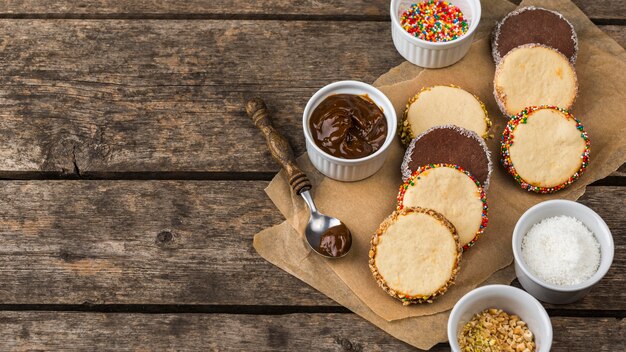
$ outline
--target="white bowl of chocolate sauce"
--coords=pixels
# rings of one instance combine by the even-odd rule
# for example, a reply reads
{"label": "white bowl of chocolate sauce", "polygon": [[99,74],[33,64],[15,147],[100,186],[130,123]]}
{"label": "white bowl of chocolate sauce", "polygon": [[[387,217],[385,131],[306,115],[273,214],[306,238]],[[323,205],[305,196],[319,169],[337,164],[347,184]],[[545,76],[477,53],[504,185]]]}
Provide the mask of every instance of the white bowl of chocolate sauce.
{"label": "white bowl of chocolate sauce", "polygon": [[396,134],[397,118],[393,105],[383,93],[371,85],[362,82],[348,80],[332,83],[318,90],[308,101],[303,114],[303,126],[308,156],[312,163],[320,172],[328,177],[341,181],[356,181],[364,179],[376,173],[383,166],[390,146]]}

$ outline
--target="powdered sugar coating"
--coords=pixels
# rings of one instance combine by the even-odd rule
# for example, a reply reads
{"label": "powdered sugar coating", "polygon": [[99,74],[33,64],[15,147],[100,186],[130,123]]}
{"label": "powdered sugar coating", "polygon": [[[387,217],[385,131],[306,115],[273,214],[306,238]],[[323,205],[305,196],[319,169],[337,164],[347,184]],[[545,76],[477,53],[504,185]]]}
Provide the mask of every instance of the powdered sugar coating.
{"label": "powdered sugar coating", "polygon": [[[445,125],[435,126],[423,132],[411,141],[406,151],[401,167],[402,179],[405,181],[410,178],[415,170],[411,171],[409,165],[412,159],[412,155],[417,141],[418,141],[424,136],[436,130],[443,129],[453,130],[455,132],[465,137],[467,137],[477,141],[486,154],[488,162],[488,174],[485,182],[481,185],[485,191],[488,189],[493,166],[492,163],[491,154],[483,138],[478,135],[474,132],[458,126],[450,124]],[[437,161],[441,163],[446,161]]]}
{"label": "powdered sugar coating", "polygon": [[511,17],[518,15],[521,13],[526,11],[541,10],[549,12],[557,16],[565,22],[570,26],[572,35],[571,38],[574,44],[574,53],[568,60],[573,64],[576,62],[579,45],[577,35],[573,25],[570,21],[558,12],[544,8],[540,7],[531,6],[527,6],[515,10],[506,15],[501,21],[497,22],[492,33],[492,42],[491,40],[492,56],[497,65],[502,59],[499,52],[498,47],[498,42],[501,32],[501,28],[506,21]]}

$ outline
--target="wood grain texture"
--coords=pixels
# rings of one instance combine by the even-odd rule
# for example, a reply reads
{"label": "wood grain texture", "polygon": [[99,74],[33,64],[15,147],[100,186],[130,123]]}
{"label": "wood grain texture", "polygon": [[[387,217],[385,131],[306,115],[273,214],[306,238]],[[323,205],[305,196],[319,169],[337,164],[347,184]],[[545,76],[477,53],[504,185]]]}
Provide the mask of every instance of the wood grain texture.
{"label": "wood grain texture", "polygon": [[290,276],[274,268],[257,255],[252,247],[253,234],[282,220],[263,192],[266,182],[180,182],[110,181],[12,181],[3,183],[0,199],[0,269],[0,303],[35,304],[39,303],[80,304],[130,303],[141,304],[159,303],[182,304],[285,304],[276,293],[283,297],[296,296],[295,304],[314,305],[328,300]]}
{"label": "wood grain texture", "polygon": [[[301,154],[304,150],[300,121],[305,102],[321,86],[340,79],[355,79],[370,82],[403,60],[391,44],[388,21],[388,0],[266,1],[222,0],[138,0],[20,1],[0,1],[0,62],[0,177],[43,178],[60,175],[92,177],[161,177],[165,175],[204,178],[267,178],[278,169],[264,145],[263,138],[245,116],[243,102],[258,95],[266,99],[279,129]],[[309,350],[332,351],[410,351],[415,350],[352,314],[301,313],[308,311],[343,311],[335,302],[260,258],[252,247],[252,234],[283,220],[263,192],[266,181],[0,181],[0,287],[2,350],[241,351]],[[626,188],[593,186],[581,200],[605,218],[615,237],[616,253],[612,269],[588,297],[576,304],[546,307],[555,315],[622,316],[626,308],[626,244],[624,211]],[[555,334],[554,351],[615,351],[623,349],[625,319],[607,318],[552,317]],[[622,45],[626,47],[626,27],[614,24],[626,24],[626,2],[615,0],[574,0],[597,24]],[[111,305],[122,305],[120,310],[146,311],[145,305],[178,312],[190,307],[204,307],[198,311],[257,312],[253,314],[168,314],[100,313]],[[10,311],[14,309],[47,309],[91,308],[97,312]],[[440,344],[433,351],[449,351],[448,345]],[[262,315],[291,310],[297,314]],[[613,176],[626,176],[624,165]],[[623,184],[615,177],[607,184]]]}
{"label": "wood grain texture", "polygon": [[259,96],[266,100],[278,130],[284,133],[300,155],[304,150],[300,119],[306,101],[318,88],[333,81],[349,78],[371,81],[402,60],[393,48],[386,23],[249,21],[92,21],[0,20],[0,29],[12,36],[0,36],[0,135],[4,148],[0,149],[0,176],[33,171],[73,173],[77,166],[82,175],[127,172],[265,172],[278,170],[266,147],[262,136],[244,113],[244,104],[250,97]]}
{"label": "wood grain texture", "polygon": [[[124,1],[102,0],[83,0],[77,1],[65,0],[59,1],[45,0],[43,1],[3,1],[0,5],[0,15],[8,16],[29,15],[36,15],[56,17],[75,17],[79,16],[88,17],[135,17],[133,18],[164,16],[179,18],[198,16],[233,15],[240,15],[268,17],[285,15],[318,17],[323,16],[330,16],[359,19],[374,18],[380,20],[386,20],[389,14],[389,0],[357,0],[353,1],[343,0],[331,0],[321,1],[307,0],[294,2],[286,0],[269,0],[254,2],[242,0],[189,0],[185,1],[165,0],[136,0]],[[615,19],[626,20],[626,4],[619,0],[573,0],[590,18],[600,20]]]}
{"label": "wood grain texture", "polygon": [[[252,247],[253,234],[283,220],[263,191],[268,182],[203,181],[3,181],[0,194],[0,303],[7,304],[158,304],[336,306],[331,300],[259,257]],[[582,302],[557,308],[564,309],[626,310],[626,278],[622,274],[626,268],[626,221],[622,211],[626,198],[626,187],[590,187],[581,201],[598,212],[613,231],[616,247],[614,264],[606,277]]]}
{"label": "wood grain texture", "polygon": [[617,42],[623,47],[626,47],[626,26],[612,25],[599,25],[601,26],[597,26]]}
{"label": "wood grain texture", "polygon": [[[4,336],[3,347],[12,350],[53,350],[76,351],[108,350],[125,351],[223,351],[327,351],[350,352],[381,351],[416,351],[416,349],[392,337],[354,314],[294,314],[269,316],[216,314],[212,315],[174,314],[145,315],[137,314],[97,314],[41,312],[0,312],[0,333]],[[554,333],[553,351],[608,352],[618,351],[623,347],[625,319],[552,317]],[[432,352],[450,351],[446,343],[433,347]]]}
{"label": "wood grain texture", "polygon": [[[0,71],[0,177],[31,177],[33,173],[54,174],[80,174],[84,176],[105,177],[122,173],[145,173],[276,172],[278,168],[264,144],[264,139],[245,115],[244,104],[250,97],[259,96],[265,99],[279,131],[285,134],[298,155],[305,150],[301,127],[301,116],[307,100],[319,87],[344,78],[370,82],[403,60],[393,47],[387,22],[257,21],[61,20],[4,20],[0,23]],[[611,27],[612,33],[624,44],[626,27]]]}
{"label": "wood grain texture", "polygon": [[134,16],[169,15],[181,17],[204,15],[260,15],[264,17],[282,15],[315,16],[342,16],[347,15],[355,17],[376,16],[381,19],[386,18],[389,13],[389,2],[385,0],[327,0],[323,1],[307,0],[296,1],[280,0],[249,1],[243,0],[188,0],[184,1],[168,0],[130,0],[126,1],[102,0],[85,0],[75,1],[67,0],[57,1],[46,0],[42,1],[3,1],[0,5],[0,14],[80,15],[93,16],[98,15],[121,16]]}

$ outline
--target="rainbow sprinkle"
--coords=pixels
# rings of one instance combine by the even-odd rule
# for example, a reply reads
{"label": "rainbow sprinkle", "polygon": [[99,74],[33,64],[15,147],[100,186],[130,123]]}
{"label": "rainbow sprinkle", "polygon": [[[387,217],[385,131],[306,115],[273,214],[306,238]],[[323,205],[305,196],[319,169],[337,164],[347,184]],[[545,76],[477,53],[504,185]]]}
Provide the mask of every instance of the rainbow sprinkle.
{"label": "rainbow sprinkle", "polygon": [[[571,114],[568,110],[554,106],[543,105],[541,106],[532,106],[526,108],[516,115],[512,116],[503,132],[501,140],[501,151],[502,155],[501,162],[504,167],[514,178],[520,185],[523,189],[537,193],[543,194],[554,193],[569,186],[581,176],[588,166],[590,153],[590,141],[580,121]],[[564,114],[566,118],[573,119],[576,123],[576,127],[581,133],[581,137],[585,142],[585,147],[581,156],[581,168],[576,172],[564,183],[553,187],[542,187],[533,185],[524,180],[517,172],[510,157],[510,148],[514,143],[514,130],[520,124],[525,124],[530,114],[541,109],[551,109],[556,110]]]}
{"label": "rainbow sprinkle", "polygon": [[422,40],[432,42],[446,42],[454,40],[466,33],[469,27],[468,22],[459,8],[446,1],[438,1],[430,0],[416,4],[412,4],[400,17],[401,26],[410,34]]}
{"label": "rainbow sprinkle", "polygon": [[414,172],[410,178],[406,180],[404,184],[400,186],[399,192],[397,198],[397,211],[402,210],[404,206],[403,203],[404,196],[408,188],[415,185],[415,181],[420,179],[420,174],[427,170],[440,167],[446,167],[458,170],[466,175],[475,183],[479,190],[481,200],[483,204],[482,208],[483,210],[481,215],[482,219],[481,224],[474,238],[463,247],[464,252],[474,245],[476,241],[484,231],[488,223],[488,206],[485,193],[483,187],[477,179],[467,171],[458,165],[442,163],[431,164],[420,167]]}

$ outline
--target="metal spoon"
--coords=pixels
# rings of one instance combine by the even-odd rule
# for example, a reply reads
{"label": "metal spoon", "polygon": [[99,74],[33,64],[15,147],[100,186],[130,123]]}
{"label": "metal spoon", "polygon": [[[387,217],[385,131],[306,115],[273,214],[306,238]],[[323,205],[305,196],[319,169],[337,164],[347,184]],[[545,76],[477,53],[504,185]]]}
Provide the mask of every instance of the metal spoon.
{"label": "metal spoon", "polygon": [[309,208],[311,213],[310,218],[305,230],[306,239],[310,247],[317,253],[328,258],[339,258],[344,256],[349,252],[351,245],[351,234],[346,227],[347,235],[344,242],[343,251],[334,256],[327,251],[320,249],[322,237],[329,229],[339,226],[343,223],[340,220],[323,214],[318,211],[309,192],[312,187],[311,183],[304,172],[297,166],[292,149],[288,142],[273,126],[266,106],[263,100],[258,97],[247,102],[246,107],[246,111],[255,124],[261,131],[266,139],[267,144],[273,157],[287,173],[289,183],[294,192],[303,197]]}

